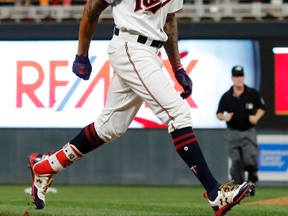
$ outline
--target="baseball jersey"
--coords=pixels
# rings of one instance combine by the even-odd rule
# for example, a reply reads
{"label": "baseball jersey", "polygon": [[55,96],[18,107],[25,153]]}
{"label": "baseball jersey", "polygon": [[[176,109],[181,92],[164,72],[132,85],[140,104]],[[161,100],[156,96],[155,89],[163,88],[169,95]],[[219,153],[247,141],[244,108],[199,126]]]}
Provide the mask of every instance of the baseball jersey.
{"label": "baseball jersey", "polygon": [[234,114],[229,122],[226,122],[227,126],[232,129],[241,130],[246,130],[254,126],[254,125],[250,123],[249,119],[249,115],[255,115],[257,110],[260,108],[264,110],[265,110],[265,106],[263,98],[261,98],[260,94],[254,89],[244,85],[244,92],[239,96],[235,96],[233,90],[233,86],[226,92],[224,93],[219,102],[217,113],[231,112],[235,113]]}
{"label": "baseball jersey", "polygon": [[127,31],[131,33],[142,35],[154,40],[166,41],[168,37],[164,31],[164,26],[166,22],[166,18],[168,13],[175,13],[183,8],[183,0],[104,0],[108,3],[112,5],[112,13],[114,20],[115,25],[122,31]]}

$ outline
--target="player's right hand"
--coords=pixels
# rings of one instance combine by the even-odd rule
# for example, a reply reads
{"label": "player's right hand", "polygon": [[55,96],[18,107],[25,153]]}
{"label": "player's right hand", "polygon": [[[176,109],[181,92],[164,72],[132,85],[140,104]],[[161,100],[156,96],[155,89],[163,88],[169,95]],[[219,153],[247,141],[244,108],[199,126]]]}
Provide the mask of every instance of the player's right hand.
{"label": "player's right hand", "polygon": [[82,56],[76,55],[75,59],[73,63],[72,70],[75,75],[85,80],[87,80],[91,77],[90,76],[92,70],[92,67],[90,63],[89,58],[86,56]]}

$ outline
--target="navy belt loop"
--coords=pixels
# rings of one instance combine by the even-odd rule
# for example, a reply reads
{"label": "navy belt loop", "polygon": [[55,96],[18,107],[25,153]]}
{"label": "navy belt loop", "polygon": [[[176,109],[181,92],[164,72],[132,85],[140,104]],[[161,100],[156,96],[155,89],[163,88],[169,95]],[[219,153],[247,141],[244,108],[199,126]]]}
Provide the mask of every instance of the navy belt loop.
{"label": "navy belt loop", "polygon": [[[138,42],[144,44],[145,44],[148,39],[147,37],[140,35],[139,34],[137,41]],[[152,45],[151,44],[151,46],[152,46]]]}
{"label": "navy belt loop", "polygon": [[155,40],[153,40],[151,44],[152,47],[155,47],[160,48],[163,44],[163,42]]}

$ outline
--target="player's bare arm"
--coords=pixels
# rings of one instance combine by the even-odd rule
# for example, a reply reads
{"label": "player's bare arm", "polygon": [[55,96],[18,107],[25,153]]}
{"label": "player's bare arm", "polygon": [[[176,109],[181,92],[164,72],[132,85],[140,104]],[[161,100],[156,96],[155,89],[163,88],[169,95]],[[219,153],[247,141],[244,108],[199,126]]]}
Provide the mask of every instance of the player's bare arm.
{"label": "player's bare arm", "polygon": [[168,14],[167,17],[165,27],[164,25],[164,30],[168,37],[168,39],[164,44],[164,48],[166,52],[169,59],[170,63],[172,66],[176,65],[180,63],[180,58],[178,46],[178,29],[177,22],[175,14]]}
{"label": "player's bare arm", "polygon": [[79,39],[78,50],[77,54],[81,56],[88,56],[88,52],[90,44],[91,41],[95,31],[99,18],[99,17],[103,10],[107,8],[109,4],[106,1],[102,0],[87,0],[87,1],[83,10],[82,17],[80,24],[79,31],[79,36],[78,34]]}
{"label": "player's bare arm", "polygon": [[192,82],[188,75],[187,75],[180,62],[180,58],[178,46],[178,29],[176,17],[174,13],[172,13],[167,15],[166,22],[164,28],[164,30],[168,37],[168,39],[164,44],[164,48],[166,52],[173,70],[176,79],[178,83],[182,86],[184,91],[180,94],[183,99],[185,99],[191,95],[192,91]]}

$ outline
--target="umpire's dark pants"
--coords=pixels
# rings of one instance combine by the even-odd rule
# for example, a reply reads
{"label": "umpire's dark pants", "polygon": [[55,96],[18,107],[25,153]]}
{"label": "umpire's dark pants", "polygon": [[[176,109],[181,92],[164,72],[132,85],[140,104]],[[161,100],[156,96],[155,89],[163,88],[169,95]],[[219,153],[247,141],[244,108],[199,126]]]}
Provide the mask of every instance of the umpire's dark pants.
{"label": "umpire's dark pants", "polygon": [[229,156],[232,162],[231,168],[230,169],[230,173],[232,178],[236,183],[240,184],[246,181],[245,176],[245,171],[249,172],[248,173],[248,180],[249,180],[255,183],[258,181],[258,149],[256,129],[255,128],[251,128],[247,130],[243,131],[236,130],[228,128],[227,131],[227,137],[229,145]]}

